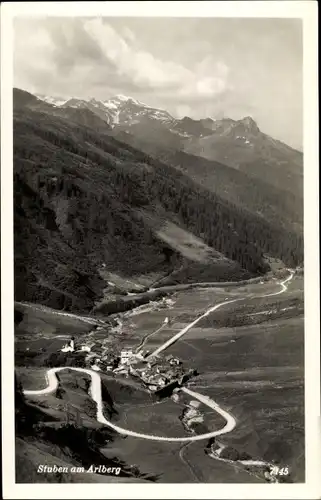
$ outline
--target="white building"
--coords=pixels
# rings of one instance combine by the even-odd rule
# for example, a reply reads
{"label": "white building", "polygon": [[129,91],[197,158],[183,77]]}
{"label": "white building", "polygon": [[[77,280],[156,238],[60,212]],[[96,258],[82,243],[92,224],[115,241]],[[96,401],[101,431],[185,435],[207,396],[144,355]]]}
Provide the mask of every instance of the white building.
{"label": "white building", "polygon": [[65,344],[61,350],[63,352],[74,352],[74,341],[72,338],[69,343]]}
{"label": "white building", "polygon": [[129,360],[133,355],[133,352],[130,350],[125,350],[121,351],[120,359],[120,363],[124,365],[128,364]]}
{"label": "white building", "polygon": [[99,365],[101,361],[99,358],[96,358],[94,361],[93,365],[91,367],[92,370],[97,371],[101,371],[101,369]]}
{"label": "white building", "polygon": [[171,358],[169,362],[170,365],[175,366],[176,364],[176,366],[180,365],[180,361],[176,358]]}

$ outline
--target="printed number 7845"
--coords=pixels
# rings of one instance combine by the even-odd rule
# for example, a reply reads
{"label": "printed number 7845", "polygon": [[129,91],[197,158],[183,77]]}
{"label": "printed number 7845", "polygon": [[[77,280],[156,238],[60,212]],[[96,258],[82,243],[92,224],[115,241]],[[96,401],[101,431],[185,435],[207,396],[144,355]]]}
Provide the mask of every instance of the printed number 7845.
{"label": "printed number 7845", "polygon": [[289,474],[289,470],[288,467],[286,467],[280,468],[276,466],[272,466],[270,470],[270,474],[273,475],[283,475],[285,476]]}

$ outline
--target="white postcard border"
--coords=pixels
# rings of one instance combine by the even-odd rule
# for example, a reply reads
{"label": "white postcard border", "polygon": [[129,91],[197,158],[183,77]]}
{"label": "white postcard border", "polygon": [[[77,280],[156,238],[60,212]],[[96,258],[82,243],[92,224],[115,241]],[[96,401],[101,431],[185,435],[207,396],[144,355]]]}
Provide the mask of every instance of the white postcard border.
{"label": "white postcard border", "polygon": [[[321,443],[320,420],[320,340],[319,336],[320,326],[319,308],[320,300],[319,276],[318,155],[318,89],[317,42],[318,38],[317,11],[317,2],[309,1],[253,1],[199,2],[192,1],[150,2],[23,2],[3,3],[1,13],[1,174],[1,216],[2,238],[1,254],[2,276],[1,288],[2,302],[2,426],[4,498],[49,498],[114,498],[163,498],[192,499],[203,498],[234,499],[255,498],[266,499],[279,498],[308,499],[320,497]],[[301,18],[303,22],[304,60],[304,193],[305,309],[305,395],[306,439],[306,483],[302,484],[173,484],[135,484],[113,483],[101,485],[85,484],[14,484],[14,415],[13,392],[14,383],[13,312],[13,230],[12,127],[12,89],[13,85],[12,62],[12,18],[18,16],[89,16],[184,17],[246,17]]]}

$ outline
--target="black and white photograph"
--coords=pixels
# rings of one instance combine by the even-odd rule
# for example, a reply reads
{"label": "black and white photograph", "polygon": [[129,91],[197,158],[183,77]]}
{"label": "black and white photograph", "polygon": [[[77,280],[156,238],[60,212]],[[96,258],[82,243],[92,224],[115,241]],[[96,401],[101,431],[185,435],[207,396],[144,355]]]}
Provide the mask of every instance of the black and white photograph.
{"label": "black and white photograph", "polygon": [[[85,498],[113,498],[109,489],[127,485],[127,497],[146,486],[154,499],[165,485],[184,488],[184,499],[202,485],[207,485],[207,498],[215,498],[217,486],[265,487],[265,494],[278,496],[288,487],[296,499],[316,463],[307,457],[308,442],[318,441],[307,421],[307,396],[318,401],[318,371],[306,376],[316,359],[318,340],[318,265],[318,242],[307,244],[307,214],[310,236],[317,238],[317,158],[306,150],[317,130],[305,137],[305,91],[313,97],[314,87],[305,81],[304,8],[316,15],[314,2],[252,2],[259,4],[299,4],[303,13],[286,16],[241,14],[250,2],[230,2],[229,16],[198,13],[209,2],[177,2],[177,15],[142,15],[143,2],[122,2],[141,5],[137,15],[98,12],[77,12],[77,3],[60,2],[69,6],[68,15],[37,11],[12,16],[11,148],[12,168],[5,174],[11,177],[12,223],[8,211],[2,215],[12,233],[12,335],[5,331],[13,362],[6,361],[6,372],[12,383],[14,483],[24,489],[25,485],[47,486],[43,498],[58,484],[95,488],[100,485],[105,496]],[[183,4],[194,4],[196,14],[185,17]],[[310,419],[317,419],[318,408],[311,406]]]}

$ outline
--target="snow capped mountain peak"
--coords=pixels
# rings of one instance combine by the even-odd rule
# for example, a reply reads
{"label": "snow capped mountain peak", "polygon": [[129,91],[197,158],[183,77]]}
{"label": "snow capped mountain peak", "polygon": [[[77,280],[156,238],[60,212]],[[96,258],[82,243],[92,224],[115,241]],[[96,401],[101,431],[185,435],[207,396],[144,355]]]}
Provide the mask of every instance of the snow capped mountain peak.
{"label": "snow capped mountain peak", "polygon": [[39,95],[38,98],[56,107],[84,109],[88,109],[110,125],[112,128],[118,125],[128,127],[135,126],[138,124],[156,126],[161,125],[167,127],[174,133],[188,137],[192,134],[201,137],[209,135],[210,133],[222,128],[222,132],[225,134],[237,124],[251,130],[255,128],[250,117],[244,119],[237,122],[230,120],[226,124],[212,118],[209,118],[197,120],[186,116],[180,120],[176,119],[166,110],[148,105],[130,96],[122,94],[117,94],[105,100],[101,100],[94,97],[83,98],[69,97],[68,99],[64,98],[49,96]]}
{"label": "snow capped mountain peak", "polygon": [[110,100],[106,100],[108,101],[102,101],[104,106],[108,108],[116,110],[117,109],[117,105],[113,102]]}
{"label": "snow capped mountain peak", "polygon": [[60,106],[64,104],[68,101],[68,99],[60,97],[49,96],[41,94],[35,94],[36,97],[42,101],[46,102],[54,106]]}
{"label": "snow capped mountain peak", "polygon": [[[148,120],[158,121],[164,123],[170,123],[174,120],[168,112],[161,109],[154,108],[131,97],[119,94],[103,101],[99,101],[108,113],[111,118],[109,123],[112,125],[124,125],[131,126],[142,122]],[[97,103],[92,102],[93,106],[97,106]]]}
{"label": "snow capped mountain peak", "polygon": [[131,104],[135,104],[139,106],[144,106],[144,104],[137,100],[129,96],[126,96],[122,94],[118,94],[105,101],[105,103],[112,103],[120,105],[126,105],[127,103]]}
{"label": "snow capped mountain peak", "polygon": [[77,108],[86,107],[87,102],[84,100],[72,97],[73,98],[68,99],[62,106],[66,107],[70,107]]}
{"label": "snow capped mountain peak", "polygon": [[118,94],[114,97],[118,100],[123,101],[133,100],[132,98],[121,94]]}
{"label": "snow capped mountain peak", "polygon": [[99,100],[98,100],[95,98],[91,98],[89,101],[89,102],[94,104],[103,102]]}

